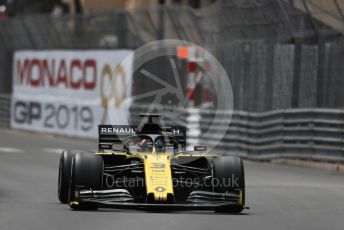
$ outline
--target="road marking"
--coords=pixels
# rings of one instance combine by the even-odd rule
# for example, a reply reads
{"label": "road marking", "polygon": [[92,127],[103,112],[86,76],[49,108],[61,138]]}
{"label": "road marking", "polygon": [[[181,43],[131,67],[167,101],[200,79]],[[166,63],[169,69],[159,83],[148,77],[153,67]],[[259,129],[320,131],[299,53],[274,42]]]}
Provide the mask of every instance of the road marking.
{"label": "road marking", "polygon": [[64,149],[58,148],[44,148],[40,150],[43,152],[45,152],[57,154],[61,154],[63,150]]}
{"label": "road marking", "polygon": [[20,153],[24,151],[22,150],[17,148],[5,147],[0,147],[0,152],[7,153]]}

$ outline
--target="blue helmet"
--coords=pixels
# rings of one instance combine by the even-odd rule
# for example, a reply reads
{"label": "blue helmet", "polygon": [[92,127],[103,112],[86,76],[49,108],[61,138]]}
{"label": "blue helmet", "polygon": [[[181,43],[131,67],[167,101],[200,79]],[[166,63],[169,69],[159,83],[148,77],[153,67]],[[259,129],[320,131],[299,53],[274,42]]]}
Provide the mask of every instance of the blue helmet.
{"label": "blue helmet", "polygon": [[154,145],[155,147],[159,148],[163,149],[161,148],[165,148],[165,141],[164,140],[159,138],[160,139],[155,140]]}

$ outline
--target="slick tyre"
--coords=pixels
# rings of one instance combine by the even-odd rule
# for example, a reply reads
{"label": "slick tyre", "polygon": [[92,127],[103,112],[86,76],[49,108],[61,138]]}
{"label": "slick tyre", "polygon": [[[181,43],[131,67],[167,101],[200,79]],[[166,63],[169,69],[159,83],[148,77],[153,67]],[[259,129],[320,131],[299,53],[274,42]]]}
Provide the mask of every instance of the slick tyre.
{"label": "slick tyre", "polygon": [[103,169],[104,165],[102,157],[91,153],[85,153],[77,152],[72,159],[71,172],[70,182],[69,187],[69,204],[72,209],[79,210],[95,210],[99,207],[95,204],[87,203],[83,202],[79,203],[75,203],[75,196],[74,198],[76,188],[90,189],[95,190],[102,190]]}
{"label": "slick tyre", "polygon": [[244,207],[245,203],[245,185],[244,168],[242,160],[238,157],[234,156],[224,156],[214,159],[213,164],[213,173],[214,179],[213,186],[214,192],[224,193],[234,191],[241,191],[241,204],[236,206],[218,208],[214,210],[217,212],[232,213],[238,213],[242,211]]}
{"label": "slick tyre", "polygon": [[65,204],[68,203],[69,183],[70,182],[71,168],[73,154],[71,151],[67,150],[63,150],[63,151],[60,157],[59,169],[58,184],[58,198],[60,202]]}

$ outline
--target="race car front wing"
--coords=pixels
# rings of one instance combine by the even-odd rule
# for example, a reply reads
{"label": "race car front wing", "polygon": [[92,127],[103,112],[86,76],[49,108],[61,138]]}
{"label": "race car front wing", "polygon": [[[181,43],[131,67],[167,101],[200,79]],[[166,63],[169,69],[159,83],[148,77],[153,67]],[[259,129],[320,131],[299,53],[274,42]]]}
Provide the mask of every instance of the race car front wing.
{"label": "race car front wing", "polygon": [[181,203],[139,203],[134,201],[134,199],[127,190],[123,189],[103,190],[90,190],[82,189],[75,191],[75,200],[71,202],[75,205],[83,203],[96,204],[100,207],[106,208],[127,209],[152,209],[157,208],[160,210],[213,210],[217,208],[240,209],[244,209],[249,207],[243,207],[242,202],[242,195],[240,191],[221,193],[202,191],[193,191],[185,202]]}

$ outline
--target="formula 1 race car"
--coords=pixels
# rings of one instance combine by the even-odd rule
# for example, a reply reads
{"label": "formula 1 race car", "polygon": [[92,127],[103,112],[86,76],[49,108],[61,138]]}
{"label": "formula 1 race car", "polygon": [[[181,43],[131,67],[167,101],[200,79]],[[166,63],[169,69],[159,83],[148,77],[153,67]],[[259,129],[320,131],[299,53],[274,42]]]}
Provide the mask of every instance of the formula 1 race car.
{"label": "formula 1 race car", "polygon": [[239,157],[214,155],[207,153],[205,146],[195,146],[193,151],[186,151],[186,128],[181,126],[163,127],[153,122],[153,118],[160,116],[153,114],[142,114],[141,117],[148,117],[148,121],[140,127],[134,126],[99,125],[99,151],[95,153],[63,150],[60,158],[58,188],[58,198],[63,203],[68,203],[71,208],[77,210],[94,210],[99,207],[116,208],[131,208],[167,210],[180,209],[193,209],[197,210],[208,209],[218,212],[235,213],[241,212],[245,207],[245,192],[244,169],[242,161]]}

